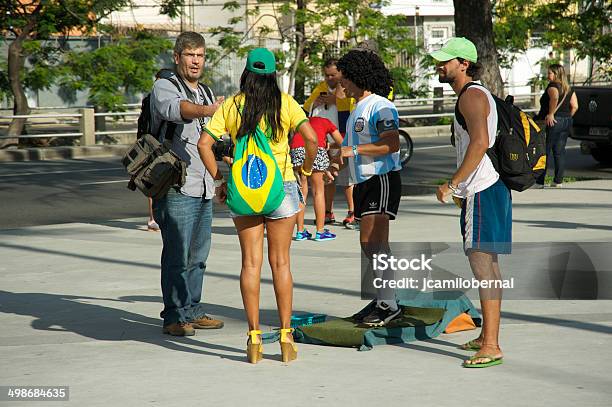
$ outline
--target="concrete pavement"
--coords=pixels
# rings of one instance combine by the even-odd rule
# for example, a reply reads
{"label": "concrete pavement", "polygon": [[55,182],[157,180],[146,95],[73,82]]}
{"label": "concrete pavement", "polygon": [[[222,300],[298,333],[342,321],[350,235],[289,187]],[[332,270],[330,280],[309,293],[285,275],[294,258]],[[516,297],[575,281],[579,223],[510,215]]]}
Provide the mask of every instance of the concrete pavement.
{"label": "concrete pavement", "polygon": [[[0,385],[70,385],[70,401],[54,405],[85,406],[163,406],[186,405],[223,406],[259,406],[282,405],[302,406],[379,405],[465,406],[474,404],[504,406],[608,406],[612,397],[609,374],[612,357],[612,301],[505,301],[500,341],[506,358],[504,365],[486,369],[467,370],[459,365],[470,353],[456,349],[456,345],[474,337],[476,332],[463,332],[400,346],[379,346],[370,351],[299,344],[299,360],[288,365],[281,363],[278,344],[266,345],[264,361],[257,365],[246,364],[244,352],[246,326],[239,290],[240,250],[232,223],[226,212],[215,213],[212,247],[203,294],[210,313],[226,321],[223,330],[198,331],[195,337],[177,338],[161,335],[159,273],[160,235],[139,230],[145,219],[112,219],[95,224],[79,223],[0,230]],[[547,241],[612,241],[612,180],[567,183],[563,189],[532,190],[514,194],[514,240],[518,242]],[[335,227],[339,238],[331,242],[299,242],[292,245],[292,267],[295,283],[294,310],[346,316],[366,303],[359,298],[359,252],[356,232]],[[391,225],[391,241],[460,241],[457,207],[437,204],[432,196],[403,197],[398,220]],[[264,331],[278,326],[269,266],[265,265],[262,274],[261,317]],[[25,401],[18,406],[39,405]]]}

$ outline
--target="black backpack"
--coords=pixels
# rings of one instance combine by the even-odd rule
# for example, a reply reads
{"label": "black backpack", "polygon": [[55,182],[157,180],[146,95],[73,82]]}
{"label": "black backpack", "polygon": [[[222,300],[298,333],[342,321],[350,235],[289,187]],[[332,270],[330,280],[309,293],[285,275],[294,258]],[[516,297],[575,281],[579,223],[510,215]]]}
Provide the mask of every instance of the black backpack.
{"label": "black backpack", "polygon": [[[138,118],[137,131],[137,139],[139,139],[146,134],[151,134],[151,118],[150,103],[151,95],[149,92],[143,99],[141,105],[141,111]],[[181,84],[183,87],[187,95],[191,94],[187,89],[186,84],[177,76],[166,78],[161,78],[158,80],[168,80],[176,87],[179,92],[181,92]],[[166,128],[165,137],[163,138],[170,140],[173,138],[176,127],[176,123],[172,122],[168,122]],[[211,90],[205,85],[199,82],[198,87],[204,90],[209,100],[213,102],[213,96]],[[159,140],[161,140],[160,135],[153,135]],[[160,130],[163,126],[163,122],[160,128]],[[178,81],[174,79],[175,77]]]}
{"label": "black backpack", "polygon": [[[545,132],[524,112],[514,104],[514,96],[509,96],[504,100],[492,94],[497,110],[498,119],[497,134],[495,144],[486,151],[493,164],[495,169],[499,173],[502,180],[510,189],[517,191],[524,191],[533,185],[538,177],[545,171],[546,167]],[[467,127],[464,116],[458,111],[459,99],[468,88],[474,85],[483,86],[469,81],[459,93],[455,108],[455,116],[458,123],[467,131]],[[454,140],[454,126],[451,130]]]}

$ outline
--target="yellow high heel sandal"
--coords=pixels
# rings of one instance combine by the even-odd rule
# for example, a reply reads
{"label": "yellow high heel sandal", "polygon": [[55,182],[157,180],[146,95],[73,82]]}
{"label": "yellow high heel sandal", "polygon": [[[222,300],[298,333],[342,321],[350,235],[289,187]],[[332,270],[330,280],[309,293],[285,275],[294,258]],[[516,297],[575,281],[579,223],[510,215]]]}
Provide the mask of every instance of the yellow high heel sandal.
{"label": "yellow high heel sandal", "polygon": [[262,360],[263,356],[263,345],[260,338],[256,337],[262,334],[262,330],[250,330],[247,335],[249,338],[247,341],[247,350],[246,348],[248,362],[254,364]]}
{"label": "yellow high heel sandal", "polygon": [[289,341],[287,334],[293,333],[294,329],[292,328],[284,328],[279,330],[281,335],[280,340],[281,351],[282,357],[282,361],[286,363],[291,361],[297,359],[297,347],[293,341]]}

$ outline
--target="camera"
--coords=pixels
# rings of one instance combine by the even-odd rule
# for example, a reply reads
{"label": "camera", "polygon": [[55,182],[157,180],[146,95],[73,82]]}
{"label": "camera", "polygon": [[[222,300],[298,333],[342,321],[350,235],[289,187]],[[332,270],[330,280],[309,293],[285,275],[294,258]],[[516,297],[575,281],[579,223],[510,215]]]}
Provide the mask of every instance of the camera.
{"label": "camera", "polygon": [[230,138],[224,139],[218,141],[212,146],[212,150],[217,161],[221,161],[224,156],[232,157],[232,152],[234,145],[231,139]]}

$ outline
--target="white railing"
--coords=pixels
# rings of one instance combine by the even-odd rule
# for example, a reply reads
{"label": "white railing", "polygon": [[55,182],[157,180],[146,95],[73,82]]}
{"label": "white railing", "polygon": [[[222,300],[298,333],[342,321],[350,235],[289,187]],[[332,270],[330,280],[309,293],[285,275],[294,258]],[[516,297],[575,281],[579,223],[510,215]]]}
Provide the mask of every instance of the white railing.
{"label": "white railing", "polygon": [[[30,107],[31,110],[73,110],[78,109],[95,108],[89,104],[85,106],[48,106],[34,107]],[[126,104],[119,105],[120,107],[131,108],[137,108],[141,107],[141,103],[132,103]],[[6,110],[11,112],[14,108],[7,107],[5,108],[0,108],[0,111]]]}
{"label": "white railing", "polygon": [[[94,113],[94,108],[81,108],[78,113],[37,114],[23,115],[0,115],[0,120],[5,119],[13,120],[14,119],[22,119],[67,118],[73,118],[78,119],[79,132],[59,132],[39,134],[34,134],[20,135],[19,138],[29,138],[68,137],[79,137],[81,146],[92,145],[96,144],[96,136],[105,135],[128,134],[136,133],[137,129],[132,129],[105,131],[96,131],[95,124],[95,117],[118,116],[138,116],[140,112],[116,112]],[[0,139],[12,139],[16,137],[4,136],[0,136]],[[74,124],[74,122],[69,123],[60,123],[63,124]]]}
{"label": "white railing", "polygon": [[[81,108],[78,113],[39,114],[23,115],[0,115],[0,120],[5,119],[30,119],[53,118],[75,118],[79,120],[71,123],[78,123],[79,128],[79,132],[64,132],[37,134],[20,135],[19,138],[31,138],[66,137],[79,137],[81,140],[81,145],[93,145],[96,141],[96,136],[108,135],[133,134],[138,130],[134,128],[120,130],[96,131],[95,124],[95,117],[131,116],[136,117],[141,113],[136,111],[126,112],[117,112],[95,113],[93,108]],[[409,114],[400,116],[401,120],[453,117],[454,112],[447,112],[445,113],[433,113]],[[421,99],[401,99],[395,101],[396,105],[400,102],[399,106],[403,106],[406,103],[418,103],[426,101],[444,101],[453,102],[457,98],[423,98]],[[526,112],[537,112],[538,109],[522,109]],[[15,137],[4,136],[0,136],[0,139],[8,139]],[[517,95],[524,97],[532,97],[533,94]]]}

